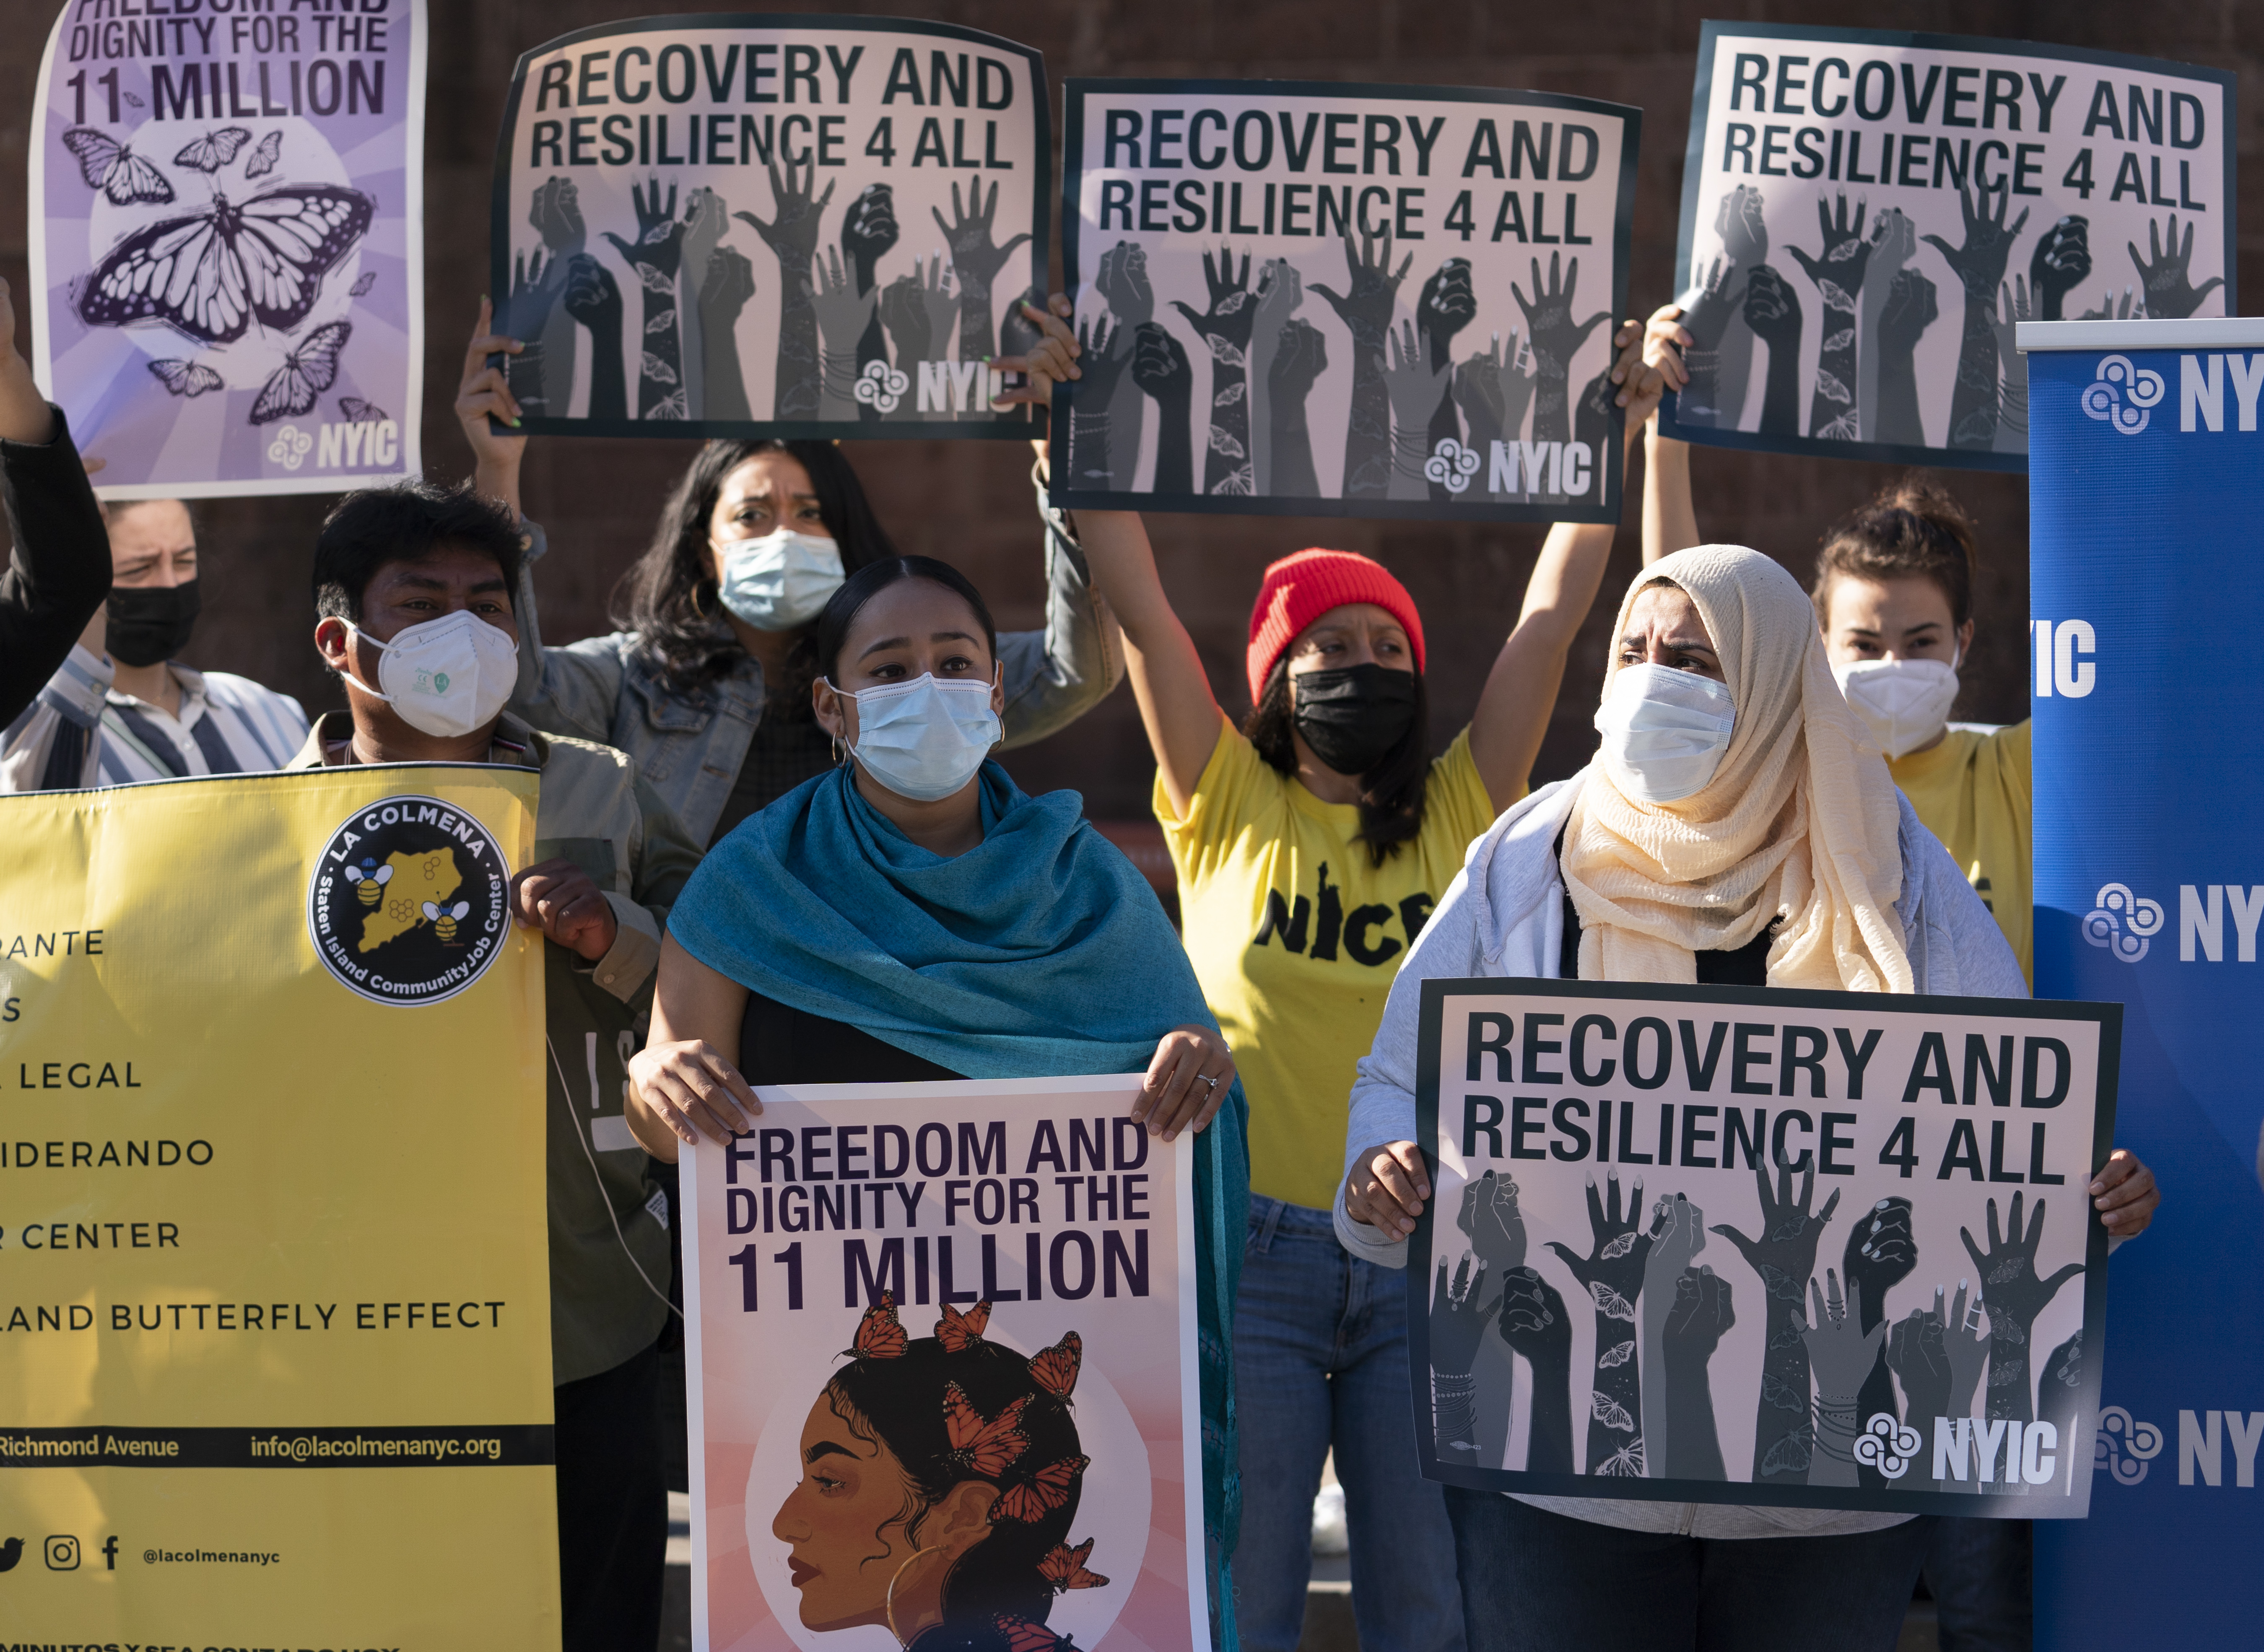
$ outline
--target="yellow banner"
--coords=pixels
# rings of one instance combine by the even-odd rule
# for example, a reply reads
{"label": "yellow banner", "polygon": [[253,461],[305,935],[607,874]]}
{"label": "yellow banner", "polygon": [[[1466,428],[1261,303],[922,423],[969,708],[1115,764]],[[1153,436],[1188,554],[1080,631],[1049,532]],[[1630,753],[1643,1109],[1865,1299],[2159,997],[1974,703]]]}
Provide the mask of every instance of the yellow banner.
{"label": "yellow banner", "polygon": [[514,768],[439,765],[234,777],[0,800],[0,1643],[554,1651],[559,1641],[544,1183],[541,940],[509,920],[507,880],[533,852],[537,776]]}

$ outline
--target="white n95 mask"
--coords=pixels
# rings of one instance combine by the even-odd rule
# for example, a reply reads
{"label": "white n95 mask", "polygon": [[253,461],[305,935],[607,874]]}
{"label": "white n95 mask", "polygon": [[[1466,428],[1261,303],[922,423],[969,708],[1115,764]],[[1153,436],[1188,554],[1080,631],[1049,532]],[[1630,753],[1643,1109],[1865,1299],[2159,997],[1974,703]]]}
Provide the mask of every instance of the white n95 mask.
{"label": "white n95 mask", "polygon": [[1887,758],[1896,758],[1928,743],[1942,733],[1960,685],[1955,664],[1929,659],[1879,659],[1832,665],[1832,670],[1843,693]]}
{"label": "white n95 mask", "polygon": [[468,611],[461,611],[406,627],[386,643],[350,625],[349,630],[381,652],[375,689],[355,678],[358,686],[388,703],[412,727],[437,737],[466,735],[483,726],[500,713],[514,689],[517,674],[517,643],[510,634]]}
{"label": "white n95 mask", "polygon": [[835,540],[783,528],[758,539],[710,541],[722,562],[719,595],[723,606],[735,617],[761,631],[793,630],[814,621],[845,581],[845,568]]}
{"label": "white n95 mask", "polygon": [[865,690],[849,696],[858,704],[859,730],[853,750],[856,761],[882,785],[904,797],[921,801],[936,801],[956,793],[972,779],[1003,733],[1000,720],[990,706],[991,683],[978,681],[940,682],[930,673],[910,682]]}
{"label": "white n95 mask", "polygon": [[1694,795],[1711,780],[1729,744],[1735,722],[1735,704],[1726,685],[1693,672],[1647,663],[1621,667],[1593,720],[1601,738],[1600,758],[1625,796],[1644,803],[1668,803]]}

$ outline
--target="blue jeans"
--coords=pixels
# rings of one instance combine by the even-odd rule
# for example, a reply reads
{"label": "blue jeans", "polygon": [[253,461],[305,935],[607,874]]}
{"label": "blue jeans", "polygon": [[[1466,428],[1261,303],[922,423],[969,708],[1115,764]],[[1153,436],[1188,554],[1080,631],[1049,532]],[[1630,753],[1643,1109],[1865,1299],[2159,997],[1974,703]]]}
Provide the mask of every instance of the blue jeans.
{"label": "blue jeans", "polygon": [[1490,1652],[1893,1652],[1936,1522],[1927,1516],[1861,1535],[1711,1540],[1635,1532],[1555,1514],[1499,1495],[1449,1488],[1445,1494],[1454,1530],[1469,1639]]}
{"label": "blue jeans", "polygon": [[1941,1652],[2028,1652],[2033,1638],[2033,1525],[2028,1521],[1958,1517],[1941,1517],[1924,1567],[1925,1581],[1935,1602]]}
{"label": "blue jeans", "polygon": [[1295,1652],[1301,1638],[1310,1569],[1312,1507],[1330,1448],[1347,1503],[1353,1610],[1362,1652],[1463,1652],[1462,1609],[1451,1568],[1453,1540],[1440,1487],[1420,1477],[1413,1425],[1404,1274],[1351,1257],[1335,1238],[1329,1214],[1253,1194],[1234,1332],[1243,1511],[1234,1564],[1241,1647],[1247,1652]]}

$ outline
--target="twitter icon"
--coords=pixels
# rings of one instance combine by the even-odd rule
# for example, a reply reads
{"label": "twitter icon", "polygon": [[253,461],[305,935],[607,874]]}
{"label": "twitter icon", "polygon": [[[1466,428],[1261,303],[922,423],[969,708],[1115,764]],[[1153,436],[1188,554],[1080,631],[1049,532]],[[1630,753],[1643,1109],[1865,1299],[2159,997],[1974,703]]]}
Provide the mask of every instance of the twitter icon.
{"label": "twitter icon", "polygon": [[6,1573],[15,1569],[22,1554],[24,1545],[23,1539],[11,1537],[0,1545],[0,1573]]}

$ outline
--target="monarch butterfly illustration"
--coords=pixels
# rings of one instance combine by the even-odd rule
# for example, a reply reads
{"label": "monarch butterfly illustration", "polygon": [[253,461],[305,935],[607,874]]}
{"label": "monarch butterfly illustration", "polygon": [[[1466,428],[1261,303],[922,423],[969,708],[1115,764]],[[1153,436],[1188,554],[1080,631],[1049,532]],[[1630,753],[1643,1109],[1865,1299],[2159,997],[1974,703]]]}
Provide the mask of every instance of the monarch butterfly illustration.
{"label": "monarch butterfly illustration", "polygon": [[171,395],[192,398],[206,393],[224,388],[224,380],[216,371],[195,362],[165,359],[151,360],[146,364],[149,372],[160,380]]}
{"label": "monarch butterfly illustration", "polygon": [[357,298],[366,295],[376,285],[377,276],[374,270],[363,273],[354,281],[349,290],[350,296]]}
{"label": "monarch butterfly illustration", "polygon": [[341,412],[348,421],[356,423],[371,422],[384,422],[391,417],[382,409],[361,398],[354,396],[341,396],[338,402]]}
{"label": "monarch butterfly illustration", "polygon": [[171,202],[176,199],[172,186],[157,167],[98,129],[76,126],[65,130],[62,139],[77,160],[85,184],[101,192],[114,206]]}
{"label": "monarch butterfly illustration", "polygon": [[279,159],[282,138],[280,128],[271,132],[261,140],[244,165],[243,176],[247,180],[259,178],[272,170]]}
{"label": "monarch butterfly illustration", "polygon": [[336,380],[339,355],[352,333],[352,324],[340,320],[314,329],[267,380],[250,410],[250,421],[254,426],[310,412],[320,395]]}
{"label": "monarch butterfly illustration", "polygon": [[192,141],[182,149],[174,158],[177,164],[190,166],[208,174],[216,173],[220,168],[232,162],[242,147],[251,140],[251,133],[241,127],[228,127]]}

